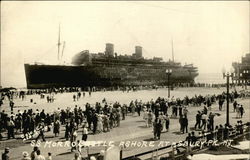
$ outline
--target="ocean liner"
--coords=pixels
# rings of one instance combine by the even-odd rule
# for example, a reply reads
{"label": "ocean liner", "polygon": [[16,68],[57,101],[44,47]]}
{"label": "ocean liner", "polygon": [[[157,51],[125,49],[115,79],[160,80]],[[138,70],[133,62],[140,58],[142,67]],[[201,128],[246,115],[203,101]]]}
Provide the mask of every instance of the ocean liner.
{"label": "ocean liner", "polygon": [[135,46],[135,53],[131,55],[117,55],[114,51],[114,45],[108,42],[104,53],[91,53],[87,50],[82,51],[74,56],[70,65],[59,65],[37,64],[24,64],[26,77],[27,87],[28,89],[62,87],[75,87],[98,86],[104,87],[113,86],[136,86],[159,85],[165,85],[169,82],[166,73],[166,69],[171,69],[172,73],[170,77],[170,82],[175,84],[182,83],[194,83],[194,79],[198,74],[197,67],[195,67],[191,64],[187,65],[182,65],[172,60],[165,62],[161,58],[155,57],[152,59],[147,59],[142,56],[142,46]]}

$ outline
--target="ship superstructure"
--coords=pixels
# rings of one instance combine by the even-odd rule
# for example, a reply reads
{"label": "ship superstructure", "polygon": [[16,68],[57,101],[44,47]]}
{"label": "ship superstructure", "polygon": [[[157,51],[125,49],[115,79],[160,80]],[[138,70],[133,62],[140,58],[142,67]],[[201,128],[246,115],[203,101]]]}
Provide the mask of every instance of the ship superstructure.
{"label": "ship superstructure", "polygon": [[155,57],[151,59],[145,59],[142,54],[142,46],[135,46],[135,52],[131,55],[119,55],[114,52],[114,45],[110,43],[106,44],[105,52],[95,53],[90,53],[87,49],[76,54],[72,59],[71,65],[37,65],[25,64],[25,69],[27,84],[27,88],[40,88],[63,87],[72,87],[101,86],[105,87],[110,86],[134,86],[157,85],[167,85],[167,80],[166,69],[172,69],[170,81],[175,84],[182,83],[194,83],[194,79],[198,74],[197,66],[196,68],[191,64],[182,66],[181,64],[173,61],[164,62],[162,58],[158,57]]}

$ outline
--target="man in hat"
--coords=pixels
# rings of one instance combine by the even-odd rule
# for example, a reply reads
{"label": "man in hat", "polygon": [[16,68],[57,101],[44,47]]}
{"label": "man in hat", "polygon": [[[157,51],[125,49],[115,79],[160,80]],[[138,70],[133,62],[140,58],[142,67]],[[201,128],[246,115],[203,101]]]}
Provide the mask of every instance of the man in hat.
{"label": "man in hat", "polygon": [[9,154],[9,149],[10,148],[6,147],[4,153],[2,153],[2,160],[9,160],[10,159]]}
{"label": "man in hat", "polygon": [[37,158],[36,156],[35,160],[45,160],[45,158],[42,154],[41,156],[41,152],[38,148],[37,153]]}
{"label": "man in hat", "polygon": [[22,160],[31,160],[31,158],[29,156],[28,152],[24,151],[22,154],[23,156]]}
{"label": "man in hat", "polygon": [[35,160],[35,159],[37,155],[37,150],[40,149],[36,146],[34,146],[33,151],[31,153],[31,160]]}

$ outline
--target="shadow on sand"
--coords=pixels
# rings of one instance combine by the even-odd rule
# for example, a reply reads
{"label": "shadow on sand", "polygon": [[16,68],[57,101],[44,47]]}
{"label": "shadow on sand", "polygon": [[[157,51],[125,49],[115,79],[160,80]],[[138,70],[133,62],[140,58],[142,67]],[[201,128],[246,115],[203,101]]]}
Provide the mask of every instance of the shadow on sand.
{"label": "shadow on sand", "polygon": [[140,128],[150,128],[145,125],[141,126],[137,126]]}
{"label": "shadow on sand", "polygon": [[182,135],[183,133],[179,131],[176,131],[171,133],[178,135]]}
{"label": "shadow on sand", "polygon": [[153,138],[148,138],[146,139],[142,140],[144,141],[155,141],[155,139]]}

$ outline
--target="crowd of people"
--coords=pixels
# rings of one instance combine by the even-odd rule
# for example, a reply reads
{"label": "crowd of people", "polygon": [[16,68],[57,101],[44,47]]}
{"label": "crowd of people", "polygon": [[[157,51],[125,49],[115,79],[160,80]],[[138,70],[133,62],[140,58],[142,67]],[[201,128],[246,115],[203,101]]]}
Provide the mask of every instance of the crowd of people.
{"label": "crowd of people", "polygon": [[[187,117],[189,105],[198,106],[204,105],[203,111],[198,111],[196,118],[196,123],[195,128],[201,128],[210,130],[214,128],[213,121],[215,114],[211,112],[207,113],[211,110],[211,105],[217,101],[218,101],[220,111],[226,98],[226,94],[224,93],[219,95],[195,96],[191,98],[187,96],[182,99],[178,98],[176,99],[167,99],[159,97],[155,100],[144,102],[136,100],[132,101],[128,104],[121,105],[118,101],[110,105],[105,98],[100,102],[96,102],[95,106],[86,103],[84,111],[81,106],[75,106],[73,110],[69,107],[66,109],[62,109],[58,108],[54,113],[46,113],[45,110],[38,110],[34,111],[31,109],[22,111],[18,110],[18,113],[11,112],[9,116],[3,109],[0,113],[1,126],[0,131],[7,130],[8,139],[15,137],[15,133],[22,132],[24,136],[28,133],[34,133],[35,129],[46,127],[48,131],[52,130],[52,126],[56,136],[60,130],[60,125],[65,125],[67,131],[69,130],[70,133],[65,133],[65,139],[70,134],[75,125],[78,130],[78,126],[82,126],[83,124],[87,127],[89,131],[91,130],[93,134],[110,131],[113,128],[120,126],[120,121],[125,119],[129,112],[133,116],[137,113],[139,117],[142,113],[147,127],[153,126],[156,135],[159,131],[158,127],[163,128],[164,125],[168,132],[170,120],[170,118],[176,118],[179,116],[180,129],[181,133],[188,132],[188,119]],[[234,102],[234,109],[237,113],[237,118],[242,118],[244,111],[244,107],[233,100],[238,97],[237,92],[233,92],[229,96],[231,102]],[[81,96],[78,91],[77,97],[73,97],[74,100]],[[172,111],[168,110],[172,109]],[[43,134],[41,134],[42,138]],[[0,138],[2,138],[1,134]]]}
{"label": "crowd of people", "polygon": [[[91,92],[102,91],[121,91],[126,92],[142,90],[148,90],[161,88],[165,88],[167,86],[161,86],[153,85],[151,86],[122,86],[102,87],[98,87],[94,86],[90,87],[62,87],[43,89],[26,89],[17,90],[14,88],[9,91],[4,93],[9,99],[13,99],[13,97],[18,97],[22,99],[23,100],[25,99],[27,95],[32,95],[36,94],[41,95],[42,98],[46,94],[52,95],[60,93],[83,92],[82,93],[83,96],[85,96],[85,92],[89,93],[91,96]],[[182,84],[173,84],[170,89],[176,88],[195,87],[216,88],[225,87],[225,84],[213,84],[197,83],[193,84],[186,83]],[[0,96],[0,107],[2,104],[3,100],[3,96]],[[241,93],[244,94],[241,96],[250,96],[249,92],[245,93]],[[232,84],[231,87],[232,88],[236,86],[235,84]],[[244,86],[241,87],[244,88]]]}
{"label": "crowd of people", "polygon": [[[34,146],[33,150],[30,154],[26,151],[24,151],[22,152],[22,156],[21,160],[52,160],[53,158],[52,153],[50,152],[48,152],[47,156],[42,155],[40,148],[38,146]],[[10,149],[11,148],[7,147],[4,150],[3,154],[2,152],[2,160],[10,160]],[[105,152],[104,150],[101,150],[100,154],[99,154],[96,156],[90,156],[89,160],[104,160],[104,156]],[[82,160],[83,157],[82,156],[80,152],[76,152],[75,151],[74,156],[71,160]]]}
{"label": "crowd of people", "polygon": [[[70,140],[70,142],[77,142],[77,131],[82,128],[82,140],[87,141],[88,135],[89,133],[96,134],[110,131],[114,128],[120,126],[120,121],[125,120],[128,115],[135,116],[142,116],[145,122],[146,127],[152,127],[155,140],[159,139],[163,130],[169,131],[170,119],[179,117],[180,129],[180,133],[188,133],[188,115],[190,106],[203,106],[202,110],[198,111],[194,128],[200,130],[212,131],[218,127],[214,127],[214,117],[220,115],[211,112],[211,105],[218,102],[220,111],[226,99],[226,94],[224,93],[219,95],[208,95],[206,96],[196,95],[190,98],[187,96],[182,99],[179,98],[175,99],[174,98],[170,99],[159,97],[155,100],[151,100],[147,102],[143,102],[140,100],[133,100],[128,104],[120,104],[118,101],[112,104],[107,102],[105,98],[100,102],[96,102],[95,106],[88,103],[83,106],[68,107],[67,109],[58,109],[52,113],[48,113],[44,110],[36,110],[30,109],[22,111],[20,110],[16,113],[14,113],[12,108],[10,116],[3,110],[0,111],[0,140],[4,139],[3,132],[7,131],[7,139],[16,138],[17,133],[22,133],[24,139],[35,139],[37,142],[41,137],[43,141],[46,141],[45,133],[53,131],[55,137],[59,136],[61,131],[61,127],[65,127],[65,132],[63,135],[66,140]],[[230,101],[235,106],[234,109],[237,113],[237,118],[242,118],[244,110],[243,106],[239,104],[234,100],[240,96],[236,91],[229,94]],[[74,101],[84,95],[77,91],[73,98]],[[13,99],[13,93],[5,94],[11,102]],[[44,93],[40,93],[41,99],[45,98]],[[47,97],[47,102],[50,103],[54,101]],[[73,152],[76,148],[72,147]],[[24,98],[21,95],[20,98]]]}
{"label": "crowd of people", "polygon": [[[27,151],[23,151],[22,154],[22,159],[20,160],[52,160],[52,153],[50,152],[48,152],[48,154],[46,158],[44,157],[46,156],[43,156],[40,149],[38,148],[40,147],[35,146],[32,152],[31,153],[30,155]],[[6,147],[3,154],[2,155],[2,160],[9,160],[11,159],[9,154],[10,152],[10,148],[8,147]]]}
{"label": "crowd of people", "polygon": [[188,146],[192,146],[191,145],[195,146],[195,144],[198,140],[203,142],[207,142],[210,140],[216,140],[219,142],[223,142],[223,141],[236,136],[241,135],[245,132],[244,131],[245,129],[248,133],[249,131],[250,124],[249,122],[245,124],[240,120],[234,125],[236,126],[228,125],[223,125],[221,124],[216,126],[214,130],[209,130],[205,131],[203,130],[197,133],[199,134],[197,135],[196,136],[194,131],[193,131],[189,133],[185,140],[187,143],[188,141]]}

